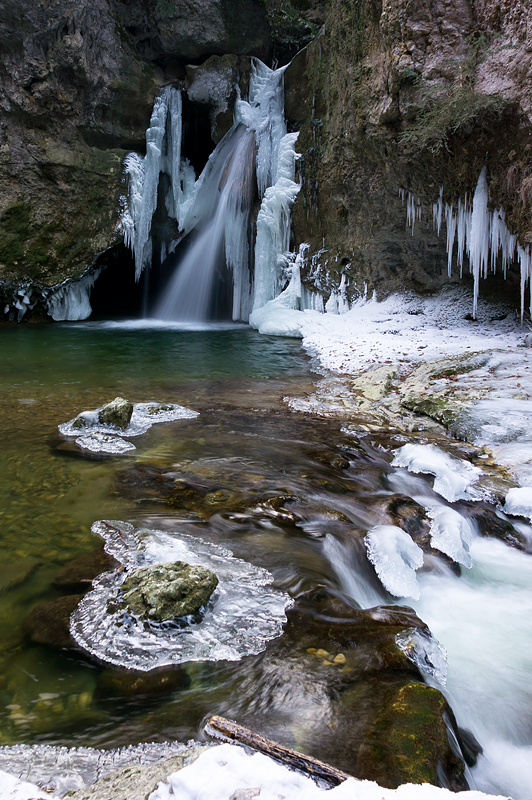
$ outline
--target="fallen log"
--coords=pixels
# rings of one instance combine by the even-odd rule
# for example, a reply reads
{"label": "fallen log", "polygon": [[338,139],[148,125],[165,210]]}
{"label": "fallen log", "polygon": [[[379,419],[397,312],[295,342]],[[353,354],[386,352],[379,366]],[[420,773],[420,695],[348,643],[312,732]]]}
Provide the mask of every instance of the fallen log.
{"label": "fallen log", "polygon": [[339,785],[351,776],[330,765],[281,745],[254,732],[228,719],[215,715],[210,718],[205,726],[204,731],[208,736],[228,742],[235,742],[267,755],[275,760],[292,769],[297,770],[322,783],[326,784],[330,787]]}

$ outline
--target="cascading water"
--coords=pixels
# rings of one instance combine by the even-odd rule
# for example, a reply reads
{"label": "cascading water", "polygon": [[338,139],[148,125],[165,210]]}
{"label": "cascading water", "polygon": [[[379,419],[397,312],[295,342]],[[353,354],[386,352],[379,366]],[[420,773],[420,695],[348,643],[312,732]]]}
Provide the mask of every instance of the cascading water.
{"label": "cascading water", "polygon": [[[130,183],[122,220],[125,240],[134,252],[137,279],[152,259],[151,224],[157,205],[160,174],[165,173],[170,184],[166,204],[168,215],[175,220],[183,236],[191,234],[187,249],[171,258],[173,274],[156,302],[153,316],[166,321],[205,322],[212,318],[216,289],[221,285],[219,276],[232,282],[232,320],[248,320],[251,311],[279,294],[285,280],[282,255],[289,249],[290,210],[300,187],[294,180],[297,134],[287,134],[284,116],[283,68],[274,72],[254,58],[251,71],[249,99],[236,101],[234,125],[214,150],[203,172],[194,184],[191,178],[191,167],[181,154],[182,102],[180,92],[172,87],[165,87],[156,101],[147,135],[147,151],[145,159],[134,153],[127,157],[125,167]],[[256,241],[252,260],[251,214],[257,190],[260,203],[256,225]],[[178,239],[166,245],[166,252],[172,253]]]}

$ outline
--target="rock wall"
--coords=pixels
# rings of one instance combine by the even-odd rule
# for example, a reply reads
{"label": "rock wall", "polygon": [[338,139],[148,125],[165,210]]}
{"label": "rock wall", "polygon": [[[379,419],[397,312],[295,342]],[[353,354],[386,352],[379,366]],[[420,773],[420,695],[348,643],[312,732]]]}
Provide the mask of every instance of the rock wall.
{"label": "rock wall", "polygon": [[142,151],[155,95],[163,83],[185,78],[184,66],[191,58],[201,62],[214,53],[251,54],[266,58],[271,48],[270,32],[262,0],[158,0],[152,3],[123,0],[79,0],[74,4],[59,0],[0,0],[0,280],[4,286],[26,284],[50,286],[64,279],[78,276],[94,262],[96,256],[119,239],[116,232],[122,183],[122,159],[128,150]]}
{"label": "rock wall", "polygon": [[[532,166],[530,8],[524,1],[498,3],[481,0],[329,0],[324,28],[316,39],[296,57],[286,72],[287,115],[293,128],[302,130],[298,141],[302,187],[294,212],[295,245],[306,241],[311,243],[307,280],[326,290],[338,285],[342,274],[351,296],[367,287],[383,292],[405,287],[431,291],[447,280],[445,225],[439,238],[433,229],[432,208],[442,185],[444,203],[473,192],[483,164],[488,164],[492,203],[505,205],[508,227],[518,234],[522,245],[532,242]],[[414,237],[406,225],[406,209],[399,191],[411,192],[421,206],[421,221],[416,224]]]}

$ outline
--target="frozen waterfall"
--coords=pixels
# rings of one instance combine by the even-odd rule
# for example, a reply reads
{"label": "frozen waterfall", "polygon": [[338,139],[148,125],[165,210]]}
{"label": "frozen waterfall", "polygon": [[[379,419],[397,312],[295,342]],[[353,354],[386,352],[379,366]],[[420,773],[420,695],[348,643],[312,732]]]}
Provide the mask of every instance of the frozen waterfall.
{"label": "frozen waterfall", "polygon": [[[290,211],[300,187],[295,181],[296,133],[287,133],[284,115],[283,68],[273,71],[257,59],[253,59],[248,100],[237,99],[233,126],[217,146],[197,180],[189,163],[182,155],[182,100],[180,91],[171,86],[164,87],[155,103],[146,138],[146,157],[131,152],[124,161],[129,193],[123,202],[122,226],[125,241],[134,253],[136,279],[153,259],[152,222],[161,194],[161,173],[166,175],[164,186],[168,186],[165,204],[168,216],[177,223],[181,238],[164,244],[161,260],[170,252],[173,271],[154,307],[154,317],[167,321],[204,322],[214,317],[218,294],[225,294],[232,319],[248,321],[251,311],[277,296],[286,282],[284,253],[290,249]],[[174,254],[175,247],[185,236],[188,237]],[[254,208],[257,215],[254,231]]]}

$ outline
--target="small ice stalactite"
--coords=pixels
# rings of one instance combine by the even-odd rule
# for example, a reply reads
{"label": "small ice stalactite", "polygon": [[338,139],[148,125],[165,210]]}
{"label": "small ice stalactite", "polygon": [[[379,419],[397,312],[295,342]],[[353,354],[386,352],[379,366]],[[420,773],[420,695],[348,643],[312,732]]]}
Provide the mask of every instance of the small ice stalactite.
{"label": "small ice stalactite", "polygon": [[482,497],[473,487],[483,473],[481,469],[464,460],[454,458],[439,448],[433,445],[407,444],[395,451],[394,459],[392,463],[392,467],[402,467],[413,473],[427,473],[435,476],[433,490],[450,502],[454,502],[459,499],[478,500]]}
{"label": "small ice stalactite", "polygon": [[447,243],[448,265],[448,277],[451,277],[452,271],[452,260],[457,223],[457,219],[453,213],[453,209],[452,205],[446,204],[445,207],[445,213],[447,233]]}
{"label": "small ice stalactite", "polygon": [[490,218],[488,207],[489,193],[487,179],[487,168],[483,167],[478,180],[474,196],[471,220],[470,236],[468,248],[469,252],[470,268],[474,278],[473,316],[476,316],[480,276],[487,277],[487,272],[489,256],[490,226]]}
{"label": "small ice stalactite", "polygon": [[[106,551],[121,563],[121,569],[101,575],[93,583],[93,590],[84,597],[71,617],[71,635],[81,647],[102,661],[116,665],[144,671],[189,661],[237,661],[248,655],[256,655],[265,648],[266,642],[281,635],[286,618],[285,611],[291,602],[290,595],[272,588],[273,577],[268,571],[234,557],[229,550],[186,534],[135,528],[128,523],[100,521],[94,524],[91,530],[104,539]],[[108,602],[119,595],[121,585],[133,568],[178,560],[208,568],[217,574],[219,584],[205,610],[202,620],[183,628],[168,622],[148,623],[124,611],[108,612]]]}
{"label": "small ice stalactite", "polygon": [[90,293],[102,270],[98,269],[76,280],[67,280],[58,287],[54,289],[47,299],[47,311],[55,321],[75,321],[88,319],[92,312],[90,301]]}
{"label": "small ice stalactite", "polygon": [[438,236],[440,235],[441,226],[443,214],[443,186],[441,186],[440,191],[439,198],[437,202],[433,204],[433,227],[436,228]]}
{"label": "small ice stalactite", "polygon": [[423,566],[423,552],[413,540],[410,535],[398,527],[390,525],[378,525],[369,531],[364,540],[366,546],[368,558],[374,566],[377,574],[384,587],[393,595],[399,597],[410,597],[416,600],[420,598],[420,591],[415,572]]}
{"label": "small ice stalactite", "polygon": [[406,656],[413,663],[424,673],[436,680],[440,685],[445,686],[447,681],[447,651],[432,635],[429,630],[412,628],[398,633],[395,638],[395,642],[399,648]]}
{"label": "small ice stalactite", "polygon": [[432,547],[447,555],[454,561],[461,564],[469,569],[474,565],[470,553],[470,548],[473,532],[467,519],[453,509],[446,506],[436,506],[427,510],[427,515],[431,520],[430,531]]}
{"label": "small ice stalactite", "polygon": [[[407,226],[411,227],[412,236],[414,233],[414,229],[416,220],[421,220],[422,212],[421,202],[419,198],[416,198],[414,194],[410,191],[406,193],[407,211]],[[400,189],[402,201],[404,201],[405,191]]]}

